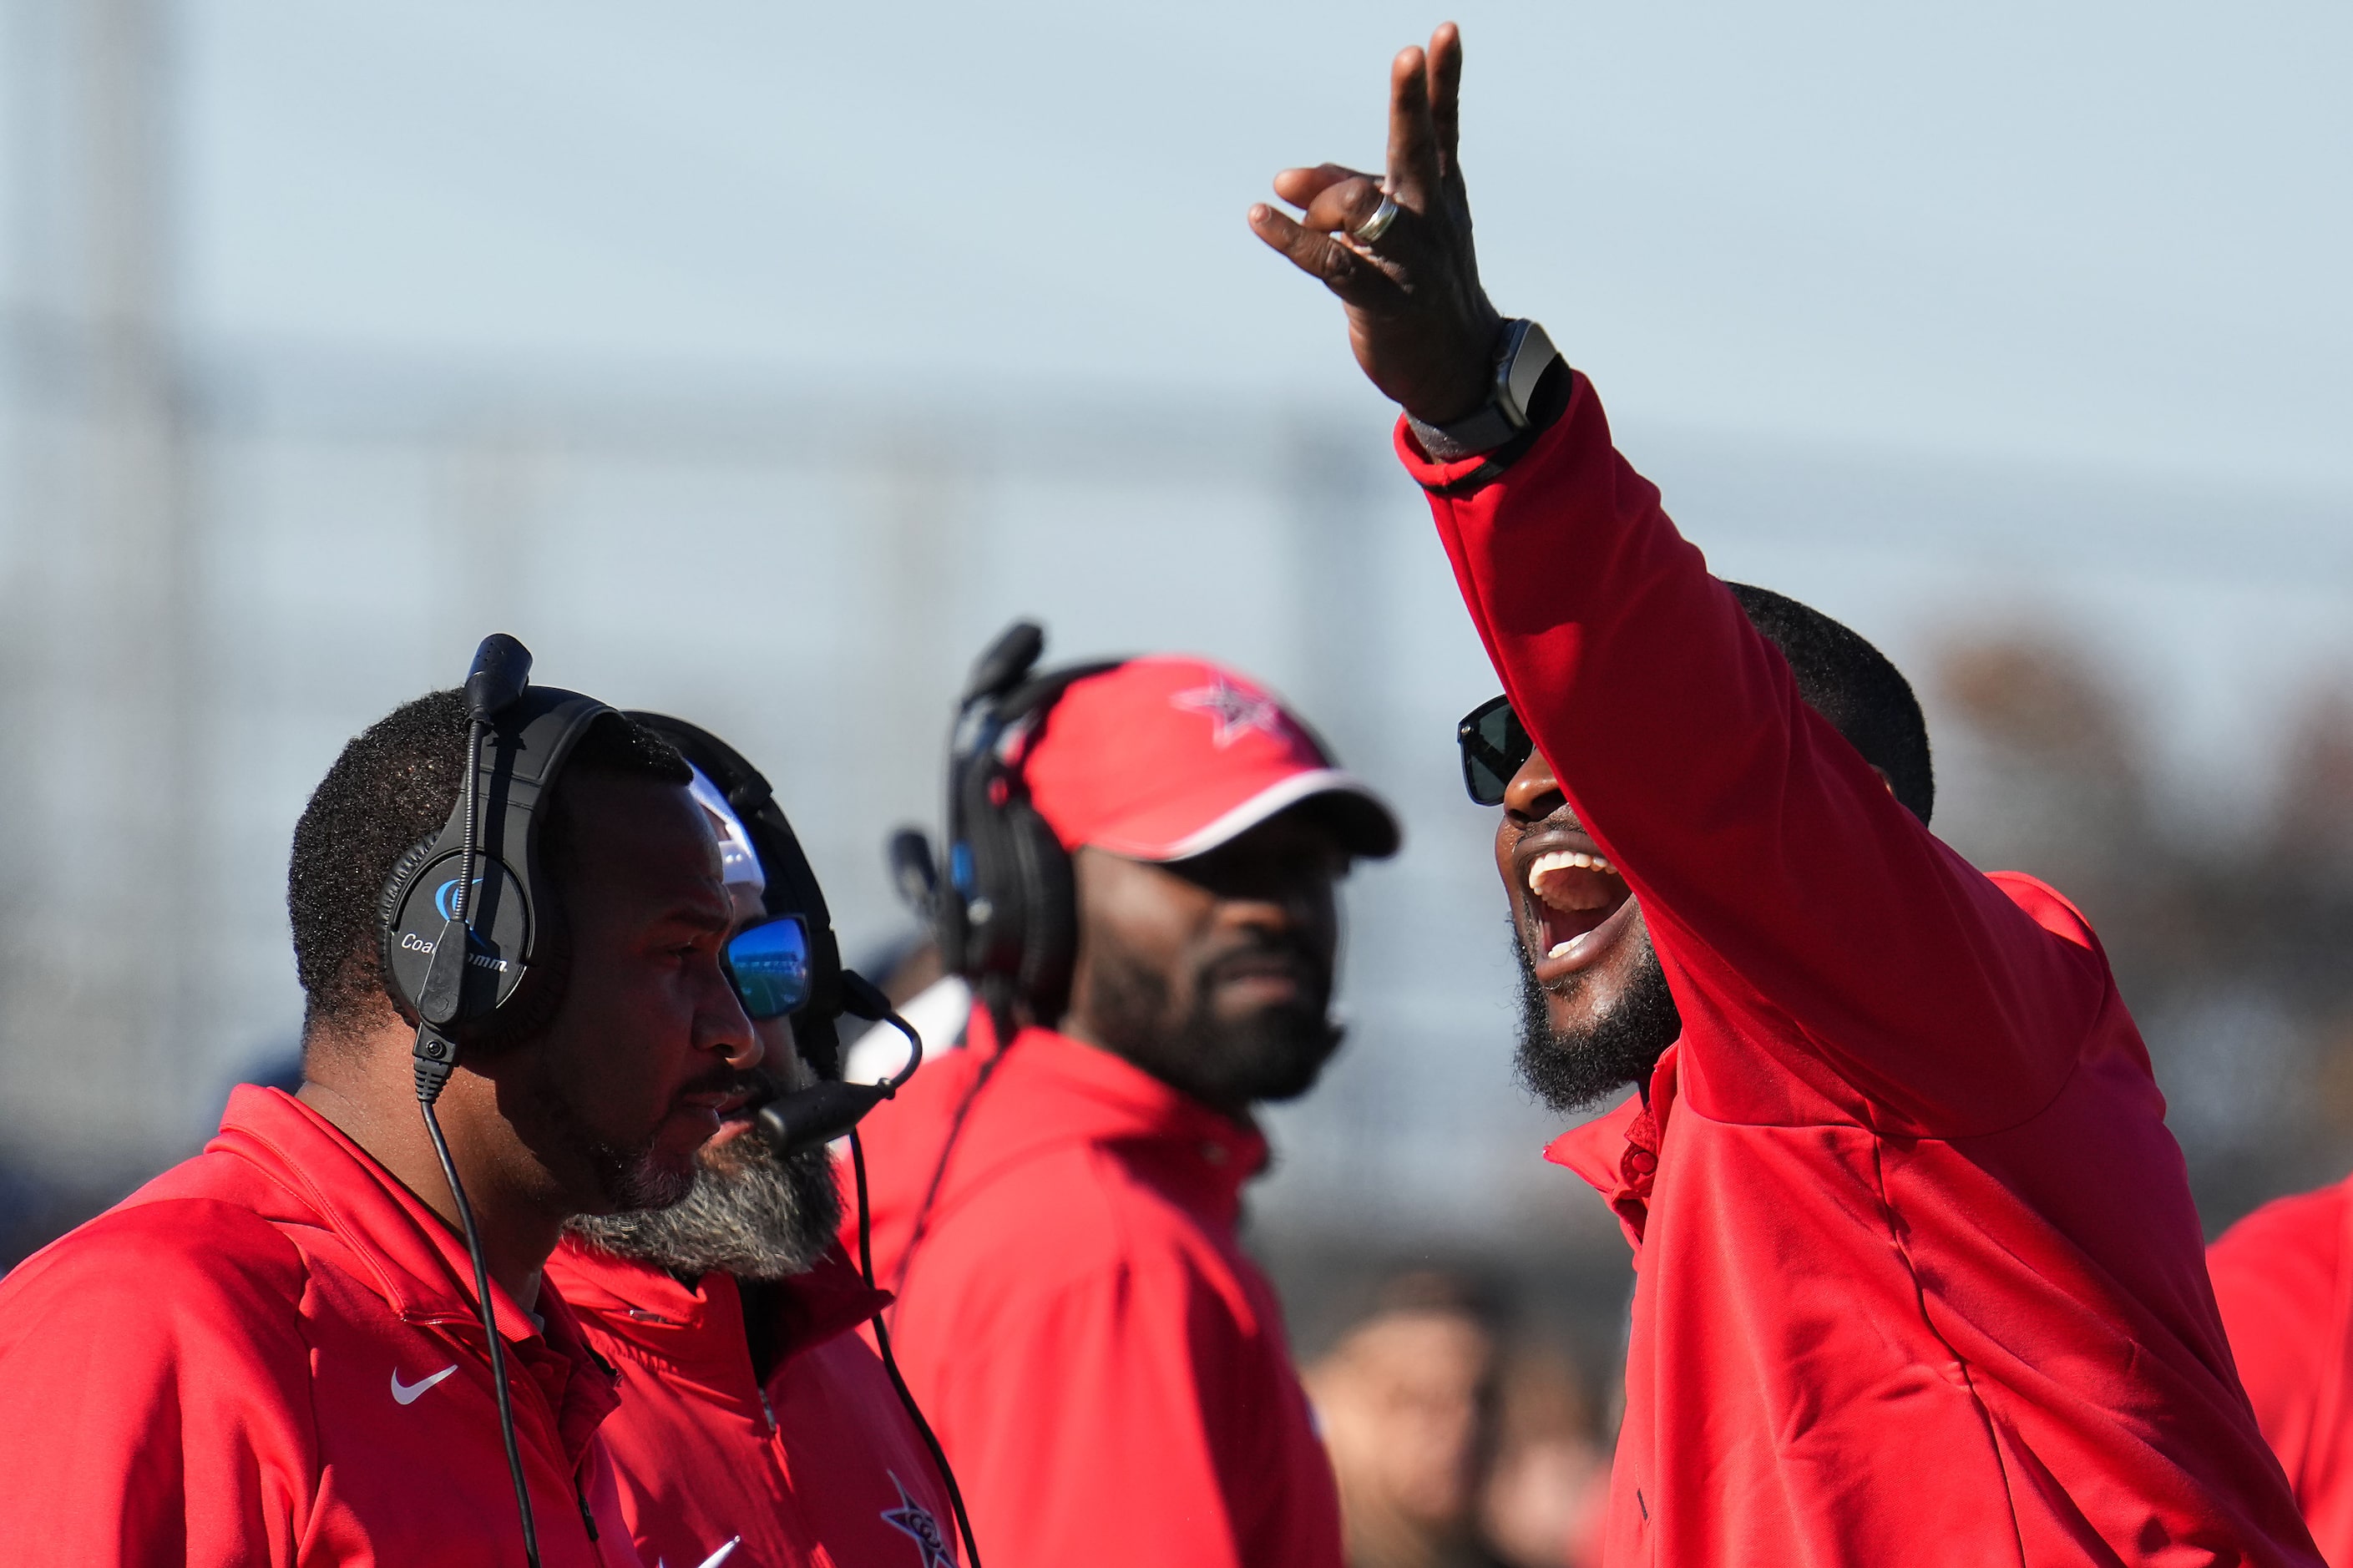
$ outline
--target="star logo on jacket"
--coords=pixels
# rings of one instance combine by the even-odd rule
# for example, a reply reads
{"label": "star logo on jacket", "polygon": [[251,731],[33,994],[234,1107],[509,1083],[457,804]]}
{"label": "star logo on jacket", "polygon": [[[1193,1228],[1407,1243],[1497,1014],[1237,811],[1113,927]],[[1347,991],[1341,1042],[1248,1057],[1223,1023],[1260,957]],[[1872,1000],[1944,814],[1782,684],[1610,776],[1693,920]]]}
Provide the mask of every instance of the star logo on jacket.
{"label": "star logo on jacket", "polygon": [[918,1548],[920,1568],[955,1568],[955,1562],[934,1515],[910,1497],[894,1473],[887,1472],[899,1494],[900,1507],[881,1511],[881,1519],[911,1538]]}
{"label": "star logo on jacket", "polygon": [[1206,714],[1215,722],[1214,745],[1223,750],[1241,735],[1256,730],[1280,740],[1285,738],[1285,716],[1280,707],[1264,694],[1238,686],[1220,675],[1213,677],[1211,685],[1176,693],[1169,700],[1173,707]]}

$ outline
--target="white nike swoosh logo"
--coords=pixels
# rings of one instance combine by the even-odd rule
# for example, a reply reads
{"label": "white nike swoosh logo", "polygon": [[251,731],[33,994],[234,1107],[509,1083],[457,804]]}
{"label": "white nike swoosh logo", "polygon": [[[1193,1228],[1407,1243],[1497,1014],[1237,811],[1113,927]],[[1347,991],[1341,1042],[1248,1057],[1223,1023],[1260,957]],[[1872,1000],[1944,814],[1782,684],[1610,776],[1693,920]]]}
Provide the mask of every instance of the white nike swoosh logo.
{"label": "white nike swoosh logo", "polygon": [[452,1364],[412,1384],[404,1384],[396,1368],[391,1375],[391,1393],[396,1403],[404,1406],[413,1403],[425,1393],[455,1373],[457,1366]]}
{"label": "white nike swoosh logo", "polygon": [[697,1568],[717,1568],[731,1554],[741,1541],[740,1535],[731,1539],[721,1546],[700,1564]]}

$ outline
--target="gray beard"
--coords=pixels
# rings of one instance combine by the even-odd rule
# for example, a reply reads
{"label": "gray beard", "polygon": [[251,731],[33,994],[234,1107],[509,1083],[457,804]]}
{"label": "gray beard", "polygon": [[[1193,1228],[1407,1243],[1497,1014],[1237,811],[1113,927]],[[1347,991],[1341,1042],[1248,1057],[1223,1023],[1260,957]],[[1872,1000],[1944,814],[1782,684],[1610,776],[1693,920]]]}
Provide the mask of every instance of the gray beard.
{"label": "gray beard", "polygon": [[841,1217],[841,1201],[830,1155],[823,1146],[779,1161],[755,1131],[745,1131],[717,1150],[699,1155],[693,1185],[683,1199],[667,1208],[574,1217],[565,1228],[598,1250],[694,1279],[717,1270],[742,1279],[774,1280],[807,1271],[833,1243]]}

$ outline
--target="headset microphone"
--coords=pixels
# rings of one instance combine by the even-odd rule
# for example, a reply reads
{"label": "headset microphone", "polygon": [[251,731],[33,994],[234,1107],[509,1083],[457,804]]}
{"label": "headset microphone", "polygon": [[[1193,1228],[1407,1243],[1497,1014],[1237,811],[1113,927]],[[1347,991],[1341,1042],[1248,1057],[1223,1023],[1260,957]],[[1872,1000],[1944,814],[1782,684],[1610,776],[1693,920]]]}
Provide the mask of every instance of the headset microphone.
{"label": "headset microphone", "polygon": [[464,688],[471,715],[484,721],[510,707],[522,694],[527,684],[533,658],[526,647],[510,635],[494,632],[480,644]]}
{"label": "headset microphone", "polygon": [[873,1086],[831,1079],[779,1096],[757,1112],[756,1126],[765,1142],[780,1158],[828,1144],[846,1135],[881,1101],[892,1098],[923,1063],[923,1044],[920,1035],[893,1010],[886,994],[855,971],[843,970],[840,976],[844,1011],[861,1019],[882,1022],[900,1030],[911,1044],[910,1058],[897,1073]]}
{"label": "headset microphone", "polygon": [[463,799],[464,822],[459,878],[417,1004],[421,1021],[418,1047],[419,1095],[429,1106],[455,1065],[456,1040],[446,1037],[427,1040],[428,1032],[438,1037],[457,1022],[462,1009],[466,963],[473,950],[470,922],[481,842],[479,801],[480,751],[485,730],[522,694],[533,661],[528,648],[513,637],[501,633],[487,637],[480,645],[464,687],[469,708],[469,745]]}
{"label": "headset microphone", "polygon": [[908,908],[921,918],[928,930],[936,920],[936,900],[939,895],[939,878],[933,847],[926,835],[919,828],[903,827],[895,831],[888,841],[886,858],[893,887]]}

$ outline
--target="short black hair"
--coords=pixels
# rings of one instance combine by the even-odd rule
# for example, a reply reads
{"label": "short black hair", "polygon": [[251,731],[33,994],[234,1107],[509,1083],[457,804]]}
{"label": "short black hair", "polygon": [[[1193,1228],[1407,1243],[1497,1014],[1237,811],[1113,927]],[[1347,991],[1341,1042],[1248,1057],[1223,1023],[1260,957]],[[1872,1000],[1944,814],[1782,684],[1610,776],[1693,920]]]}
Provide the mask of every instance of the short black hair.
{"label": "short black hair", "polygon": [[1783,655],[1791,668],[1800,698],[1831,724],[1868,762],[1885,774],[1895,798],[1925,825],[1930,820],[1935,793],[1932,756],[1923,712],[1909,682],[1876,647],[1852,630],[1819,611],[1773,591],[1744,584],[1727,584],[1753,626]]}
{"label": "short black hair", "polygon": [[[290,860],[287,900],[297,972],[305,994],[305,1046],[321,1030],[334,1034],[389,994],[378,931],[382,894],[402,856],[441,831],[457,804],[465,770],[470,714],[463,690],[449,688],[406,702],[349,741],[319,785],[295,826]],[[678,752],[657,735],[617,713],[601,717],[581,739],[564,764],[563,778],[586,771],[682,785],[692,776]],[[564,858],[565,813],[560,787],[552,797],[541,848],[551,877]]]}

